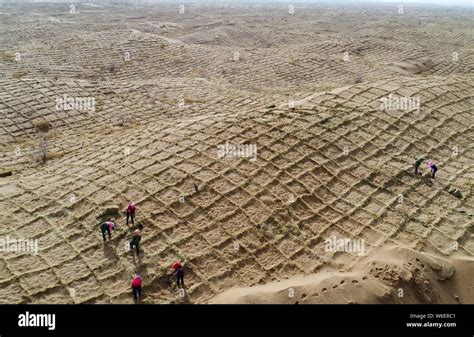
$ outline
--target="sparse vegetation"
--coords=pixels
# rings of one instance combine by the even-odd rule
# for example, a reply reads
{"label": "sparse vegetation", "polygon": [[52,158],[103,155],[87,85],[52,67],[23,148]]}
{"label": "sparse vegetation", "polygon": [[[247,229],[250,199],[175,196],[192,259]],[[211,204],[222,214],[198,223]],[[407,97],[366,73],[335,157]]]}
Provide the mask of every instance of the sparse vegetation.
{"label": "sparse vegetation", "polygon": [[44,118],[42,118],[32,122],[33,125],[37,131],[44,133],[48,132],[50,128],[50,124],[48,120]]}
{"label": "sparse vegetation", "polygon": [[12,54],[8,53],[4,51],[0,51],[0,60],[4,61],[13,62],[14,62],[15,58],[16,57]]}
{"label": "sparse vegetation", "polygon": [[364,81],[363,76],[359,73],[357,74],[356,75],[354,79],[354,84],[362,83]]}
{"label": "sparse vegetation", "polygon": [[26,70],[19,70],[15,72],[14,72],[12,76],[13,78],[18,79],[23,77],[28,74],[28,71]]}
{"label": "sparse vegetation", "polygon": [[204,103],[204,101],[199,99],[197,99],[193,97],[187,96],[189,97],[184,98],[184,103],[187,104],[200,103]]}
{"label": "sparse vegetation", "polygon": [[44,163],[45,163],[48,158],[48,142],[46,138],[44,137],[43,137],[39,139],[38,150],[40,157],[41,162]]}
{"label": "sparse vegetation", "polygon": [[52,153],[48,155],[48,132],[50,129],[50,124],[48,120],[43,118],[31,122],[34,126],[38,136],[38,143],[37,148],[39,156],[39,159],[43,164],[49,159],[55,158]]}
{"label": "sparse vegetation", "polygon": [[63,152],[53,151],[48,151],[46,152],[45,161],[55,159],[61,157],[63,154]]}
{"label": "sparse vegetation", "polygon": [[359,47],[355,47],[351,52],[351,53],[356,55],[360,55],[362,51],[362,47],[360,45]]}
{"label": "sparse vegetation", "polygon": [[158,97],[158,101],[164,104],[173,105],[175,105],[178,101],[176,99],[168,97],[169,96],[163,96],[159,98]]}
{"label": "sparse vegetation", "polygon": [[119,68],[115,63],[113,63],[111,64],[106,66],[105,69],[107,72],[111,73],[115,74],[114,73],[118,72]]}

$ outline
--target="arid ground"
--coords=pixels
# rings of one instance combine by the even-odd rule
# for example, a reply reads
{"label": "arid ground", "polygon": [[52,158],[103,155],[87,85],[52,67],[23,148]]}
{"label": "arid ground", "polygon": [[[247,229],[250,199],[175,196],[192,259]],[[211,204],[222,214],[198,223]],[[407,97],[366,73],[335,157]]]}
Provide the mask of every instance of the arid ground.
{"label": "arid ground", "polygon": [[[184,5],[3,3],[0,7],[0,235],[0,303],[133,303],[129,284],[136,273],[143,277],[145,303],[474,303],[474,126],[474,23],[472,9],[436,6],[396,5]],[[179,292],[169,274],[171,264],[179,257],[184,259],[186,292]],[[418,108],[381,109],[382,100],[411,98],[419,100]],[[221,144],[250,146],[257,151],[250,157],[243,152],[223,157],[217,152]],[[98,225],[111,213],[119,226],[104,245]],[[363,252],[327,248],[329,239],[363,243]],[[128,245],[133,228],[143,225],[140,257],[130,252]],[[136,226],[126,226],[123,211],[130,201],[138,205]],[[37,243],[38,250],[11,248],[6,241],[14,239]],[[414,159],[424,156],[422,177],[414,174]],[[434,180],[427,177],[429,159],[439,167]],[[70,98],[75,103],[67,109],[57,101]]]}

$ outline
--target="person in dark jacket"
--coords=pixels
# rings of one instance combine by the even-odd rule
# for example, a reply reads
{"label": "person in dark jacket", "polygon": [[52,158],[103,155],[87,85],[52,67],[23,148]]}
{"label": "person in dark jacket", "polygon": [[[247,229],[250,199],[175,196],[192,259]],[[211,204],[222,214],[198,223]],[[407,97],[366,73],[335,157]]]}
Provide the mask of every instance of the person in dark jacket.
{"label": "person in dark jacket", "polygon": [[133,250],[133,247],[136,247],[136,252],[138,256],[139,254],[139,244],[141,239],[141,235],[140,230],[136,229],[134,232],[134,234],[131,241],[130,242],[130,249]]}
{"label": "person in dark jacket", "polygon": [[110,241],[111,237],[111,229],[112,231],[115,227],[115,223],[110,220],[112,219],[107,219],[109,220],[103,223],[102,223],[100,227],[104,242],[105,240],[106,242],[106,238],[105,234],[107,233]]}
{"label": "person in dark jacket", "polygon": [[415,175],[418,175],[419,173],[418,171],[424,159],[422,158],[418,158],[416,161],[414,167],[415,165]]}
{"label": "person in dark jacket", "polygon": [[436,165],[431,161],[429,161],[428,166],[430,168],[431,172],[431,178],[434,179],[435,177],[435,173],[436,173],[438,169]]}

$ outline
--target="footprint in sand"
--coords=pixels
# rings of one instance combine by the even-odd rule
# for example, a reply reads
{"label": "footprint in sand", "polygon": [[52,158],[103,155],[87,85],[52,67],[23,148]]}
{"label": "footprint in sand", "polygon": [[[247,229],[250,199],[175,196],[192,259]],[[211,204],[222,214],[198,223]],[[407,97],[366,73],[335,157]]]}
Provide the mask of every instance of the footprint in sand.
{"label": "footprint in sand", "polygon": [[359,282],[356,280],[352,280],[352,283],[357,284]]}

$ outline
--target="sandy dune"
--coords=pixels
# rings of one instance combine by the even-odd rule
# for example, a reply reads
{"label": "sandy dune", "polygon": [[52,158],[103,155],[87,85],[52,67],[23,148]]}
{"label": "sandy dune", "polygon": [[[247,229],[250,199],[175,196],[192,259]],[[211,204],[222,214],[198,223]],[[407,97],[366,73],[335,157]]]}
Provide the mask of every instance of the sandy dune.
{"label": "sandy dune", "polygon": [[[133,274],[143,276],[146,303],[473,303],[474,244],[473,235],[474,102],[472,17],[459,9],[440,17],[440,9],[412,8],[401,23],[396,10],[386,6],[337,7],[313,6],[298,9],[292,17],[285,6],[189,7],[181,17],[176,7],[81,6],[79,14],[69,15],[65,6],[50,4],[4,5],[2,9],[0,68],[4,77],[0,81],[0,168],[13,174],[0,178],[0,235],[39,240],[39,253],[11,252],[0,254],[0,303],[133,303],[129,287]],[[127,249],[132,230],[121,213],[111,243],[103,244],[98,227],[101,213],[110,206],[124,208],[130,200],[138,204],[137,222],[143,225],[142,254],[139,259]],[[420,97],[421,111],[380,111],[380,99],[389,96]],[[364,255],[325,250],[325,240],[335,237],[364,239]],[[257,158],[218,158],[219,144],[256,144]],[[55,110],[56,99],[63,96],[95,98],[95,111]],[[49,120],[48,151],[56,154],[44,164],[38,163],[38,133],[31,122]],[[170,264],[180,256],[186,260],[186,295],[182,297],[168,276]],[[435,180],[413,175],[413,161],[420,155],[435,162],[440,169]],[[461,199],[449,193],[454,189],[462,191]],[[452,61],[452,51],[459,51],[459,60]],[[283,23],[287,27],[282,33],[277,30]]]}
{"label": "sandy dune", "polygon": [[343,270],[323,270],[311,276],[296,277],[281,281],[245,288],[236,288],[223,292],[212,299],[210,303],[267,304],[275,303],[290,304],[314,304],[321,303],[352,304],[375,303],[380,304],[409,303],[470,303],[472,299],[472,281],[470,276],[472,272],[472,258],[452,256],[448,259],[406,248],[393,247],[388,246],[374,252],[367,258],[355,264],[349,273]]}

